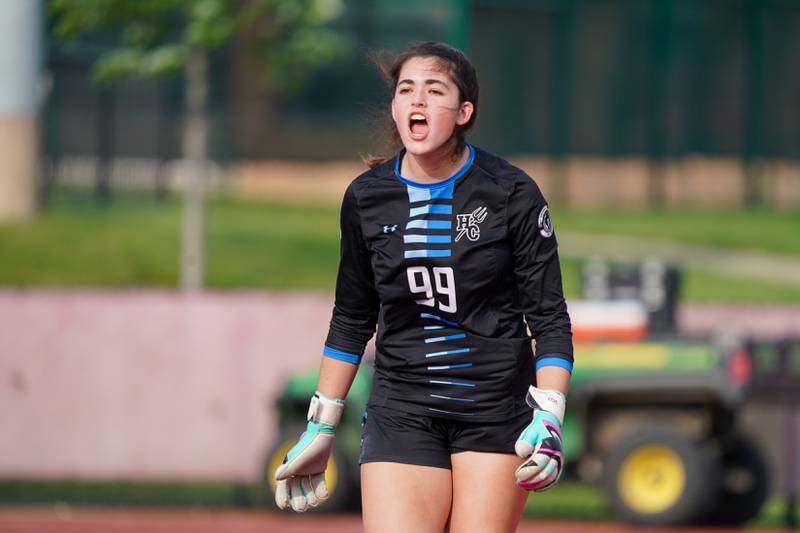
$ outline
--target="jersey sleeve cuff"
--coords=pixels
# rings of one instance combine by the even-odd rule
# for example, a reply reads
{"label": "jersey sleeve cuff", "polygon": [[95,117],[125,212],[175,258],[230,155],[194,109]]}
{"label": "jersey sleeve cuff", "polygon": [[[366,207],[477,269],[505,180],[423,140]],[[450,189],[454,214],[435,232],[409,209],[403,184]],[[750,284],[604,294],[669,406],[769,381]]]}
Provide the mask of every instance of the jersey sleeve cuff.
{"label": "jersey sleeve cuff", "polygon": [[355,365],[359,365],[362,358],[362,356],[345,352],[331,347],[325,344],[322,354],[325,356],[335,359],[347,362]]}
{"label": "jersey sleeve cuff", "polygon": [[541,368],[549,366],[554,366],[566,369],[571,375],[573,368],[573,363],[569,360],[562,357],[556,356],[545,356],[536,360],[535,369],[538,370]]}

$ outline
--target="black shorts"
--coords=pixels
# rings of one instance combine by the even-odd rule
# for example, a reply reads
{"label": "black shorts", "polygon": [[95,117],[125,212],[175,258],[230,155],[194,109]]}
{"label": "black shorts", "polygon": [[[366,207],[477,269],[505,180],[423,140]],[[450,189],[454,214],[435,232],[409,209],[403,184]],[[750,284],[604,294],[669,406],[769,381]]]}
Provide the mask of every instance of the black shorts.
{"label": "black shorts", "polygon": [[362,419],[362,434],[359,464],[374,462],[390,462],[447,468],[451,468],[451,454],[467,451],[514,453],[514,446],[518,436],[532,420],[532,413],[524,413],[509,420],[494,422],[472,422],[465,420],[454,420],[409,413],[385,407],[367,406]]}

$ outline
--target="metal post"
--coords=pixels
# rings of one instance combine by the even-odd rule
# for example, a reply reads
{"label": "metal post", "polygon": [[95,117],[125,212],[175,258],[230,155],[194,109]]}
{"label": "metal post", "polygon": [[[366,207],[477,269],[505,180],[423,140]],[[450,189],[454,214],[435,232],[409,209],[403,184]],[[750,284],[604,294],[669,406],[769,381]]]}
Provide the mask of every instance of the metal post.
{"label": "metal post", "polygon": [[797,459],[798,405],[800,398],[797,388],[793,383],[795,378],[792,372],[796,372],[793,357],[800,357],[800,350],[797,345],[797,341],[790,339],[785,339],[778,344],[778,374],[783,382],[781,398],[785,409],[785,436],[784,463],[786,507],[785,512],[785,524],[788,529],[795,529],[797,525],[795,509],[798,489],[797,476]]}
{"label": "metal post", "polygon": [[471,39],[471,20],[472,0],[449,0],[449,6],[451,13],[447,29],[447,39],[450,44],[469,54]]}
{"label": "metal post", "polygon": [[763,156],[763,98],[764,8],[762,0],[747,0],[745,15],[747,52],[746,69],[746,100],[743,156],[745,171],[745,207],[757,207],[763,203],[762,170],[761,163],[756,159]]}
{"label": "metal post", "polygon": [[648,151],[650,156],[649,167],[648,200],[651,207],[658,208],[663,206],[665,199],[664,183],[665,165],[665,158],[667,154],[667,134],[668,92],[671,46],[672,1],[656,0],[650,2],[650,65],[651,73],[650,78],[648,110]]}
{"label": "metal post", "polygon": [[160,201],[164,200],[167,194],[167,183],[166,163],[168,156],[167,144],[168,136],[164,133],[171,116],[168,116],[169,108],[167,101],[168,97],[167,91],[166,82],[160,81],[157,86],[156,99],[157,97],[155,128],[154,134],[155,140],[155,148],[156,170],[154,189],[155,200]]}
{"label": "metal post", "polygon": [[786,510],[785,523],[787,528],[794,530],[797,526],[796,508],[798,487],[797,486],[797,454],[798,410],[796,405],[789,404],[787,407],[786,422],[786,466],[787,478]]}
{"label": "metal post", "polygon": [[566,181],[568,177],[565,159],[571,148],[573,118],[572,113],[573,84],[574,78],[575,0],[561,0],[557,2],[556,27],[553,46],[553,60],[551,73],[553,102],[553,110],[551,114],[550,130],[552,138],[550,169],[554,177],[552,199],[565,204],[569,204],[569,195]]}
{"label": "metal post", "polygon": [[95,183],[95,198],[98,204],[107,205],[111,199],[111,167],[113,156],[114,126],[115,118],[114,89],[108,86],[104,86],[99,89],[95,126],[96,148]]}

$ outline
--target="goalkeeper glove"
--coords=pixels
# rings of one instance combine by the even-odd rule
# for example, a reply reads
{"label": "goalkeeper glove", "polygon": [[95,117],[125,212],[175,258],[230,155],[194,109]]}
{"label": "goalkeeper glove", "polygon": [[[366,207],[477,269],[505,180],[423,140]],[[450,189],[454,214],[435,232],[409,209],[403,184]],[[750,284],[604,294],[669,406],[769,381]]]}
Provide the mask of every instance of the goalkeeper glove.
{"label": "goalkeeper glove", "polygon": [[334,431],[341,418],[345,403],[343,400],[330,398],[317,391],[311,400],[307,418],[308,422],[306,430],[297,443],[288,453],[284,461],[275,472],[277,483],[275,498],[277,505],[282,509],[292,508],[295,512],[302,512],[323,502],[328,498],[328,492],[324,477],[324,472],[333,449]]}
{"label": "goalkeeper glove", "polygon": [[545,390],[530,386],[525,400],[534,410],[532,422],[523,430],[515,444],[515,450],[518,456],[527,459],[515,472],[518,487],[539,492],[549,489],[558,482],[564,467],[564,458],[561,432],[566,402],[565,396],[557,390]]}

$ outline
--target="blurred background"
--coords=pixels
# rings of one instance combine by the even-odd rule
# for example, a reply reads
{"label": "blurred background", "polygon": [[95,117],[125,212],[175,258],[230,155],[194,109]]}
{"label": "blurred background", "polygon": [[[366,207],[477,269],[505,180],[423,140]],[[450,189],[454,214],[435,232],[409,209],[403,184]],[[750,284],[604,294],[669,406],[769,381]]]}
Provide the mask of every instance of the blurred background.
{"label": "blurred background", "polygon": [[[0,505],[79,504],[224,506],[258,508],[270,499],[265,475],[304,416],[330,315],[338,256],[338,206],[345,188],[365,168],[359,156],[395,151],[383,142],[390,93],[369,56],[399,51],[415,41],[441,40],[463,49],[477,67],[481,88],[479,119],[469,141],[507,158],[533,176],[550,202],[576,336],[576,372],[567,439],[571,469],[563,488],[529,499],[528,516],[660,524],[792,524],[797,489],[800,374],[800,3],[790,0],[5,0],[0,8],[0,399]],[[370,387],[367,362],[336,457],[341,509],[351,509],[357,496],[358,406]]]}

